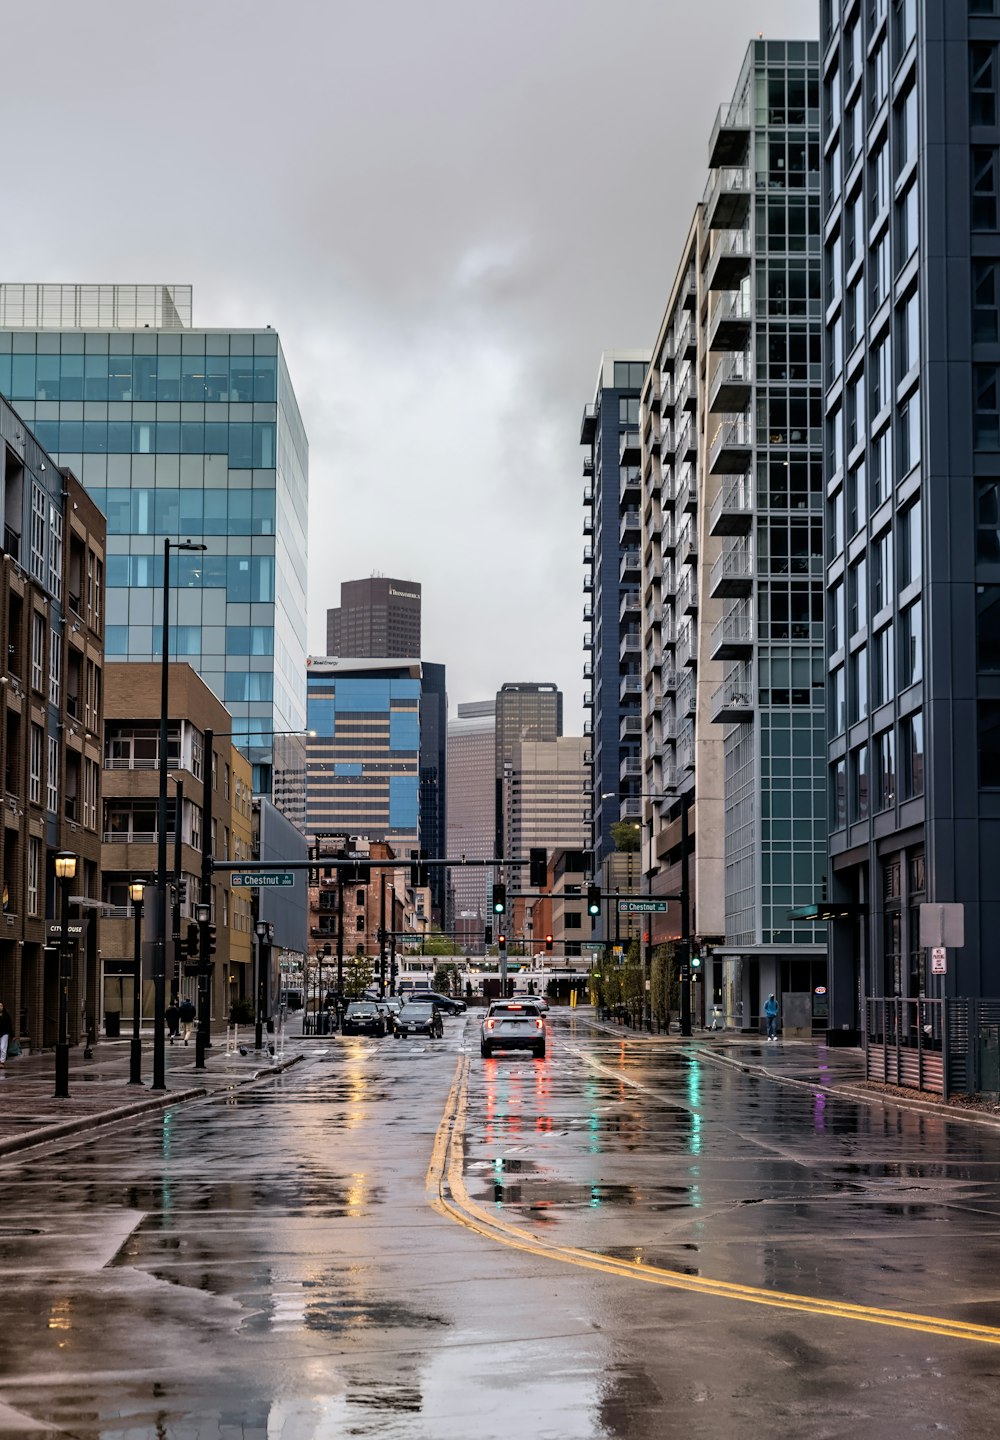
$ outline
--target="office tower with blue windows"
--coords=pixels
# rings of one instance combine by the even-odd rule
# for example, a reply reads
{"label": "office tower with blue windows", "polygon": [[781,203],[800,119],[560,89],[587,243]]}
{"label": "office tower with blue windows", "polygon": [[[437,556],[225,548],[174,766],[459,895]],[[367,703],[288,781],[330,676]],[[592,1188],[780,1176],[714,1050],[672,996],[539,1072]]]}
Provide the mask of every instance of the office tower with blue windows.
{"label": "office tower with blue windows", "polygon": [[[826,355],[826,474],[828,517],[827,643],[833,1006],[835,1023],[868,1032],[867,1052],[937,1088],[942,1085],[942,1000],[1000,995],[996,938],[1000,909],[995,878],[1000,867],[1000,8],[996,0],[822,0],[821,9]],[[964,942],[935,959],[922,942],[920,915],[924,903],[964,906]]]}
{"label": "office tower with blue windows", "polygon": [[612,351],[602,356],[593,401],[584,408],[580,439],[584,447],[584,623],[590,627],[584,638],[585,707],[590,713],[584,728],[591,739],[589,787],[592,799],[592,844],[595,875],[615,848],[611,827],[622,820],[640,822],[643,813],[641,740],[642,652],[641,618],[642,610],[640,536],[641,440],[639,426],[640,392],[649,361],[649,351]]}
{"label": "office tower with blue windows", "polygon": [[[170,655],[192,664],[233,716],[234,735],[253,763],[255,792],[272,793],[272,738],[305,727],[307,441],[278,336],[273,329],[192,329],[190,286],[0,285],[0,393],[8,397],[48,451],[77,474],[108,518],[106,646],[109,659],[152,660],[162,654],[163,547],[165,537],[203,541],[206,552],[171,555]],[[302,806],[294,762],[284,758],[282,788],[292,810]]]}

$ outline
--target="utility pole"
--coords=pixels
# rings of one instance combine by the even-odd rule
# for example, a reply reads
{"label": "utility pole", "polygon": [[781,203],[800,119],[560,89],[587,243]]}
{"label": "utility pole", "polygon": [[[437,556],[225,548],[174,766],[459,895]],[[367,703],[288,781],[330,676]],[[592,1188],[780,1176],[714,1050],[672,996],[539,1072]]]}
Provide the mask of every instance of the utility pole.
{"label": "utility pole", "polygon": [[379,988],[380,998],[385,998],[386,932],[386,883],[385,872],[383,868],[380,872],[380,917],[378,937],[379,941]]}
{"label": "utility pole", "polygon": [[689,886],[689,819],[690,791],[685,791],[682,796],[681,823],[681,936],[680,946],[681,1024],[681,1036],[691,1036],[692,1030],[690,983],[690,909]]}
{"label": "utility pole", "polygon": [[183,781],[175,778],[174,884],[172,912],[172,936],[174,947],[174,968],[172,988],[172,995],[179,996],[183,960],[181,930],[181,895],[183,887],[182,874],[182,850],[184,791]]}
{"label": "utility pole", "polygon": [[206,729],[204,733],[204,744],[202,784],[203,792],[202,817],[202,854],[199,914],[199,972],[197,978],[197,1016],[195,1069],[205,1069],[205,1052],[210,1044],[210,1002],[209,979],[212,967],[209,937],[212,897],[212,846],[214,755],[214,730]]}

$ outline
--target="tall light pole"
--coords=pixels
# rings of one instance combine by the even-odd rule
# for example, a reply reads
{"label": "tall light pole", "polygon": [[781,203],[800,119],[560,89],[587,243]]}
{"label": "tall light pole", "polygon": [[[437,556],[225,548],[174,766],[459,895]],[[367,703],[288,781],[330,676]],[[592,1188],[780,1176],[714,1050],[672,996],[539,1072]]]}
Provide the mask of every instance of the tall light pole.
{"label": "tall light pole", "polygon": [[167,905],[166,900],[167,878],[167,812],[169,681],[169,578],[171,549],[182,551],[206,551],[208,546],[199,542],[173,541],[167,537],[164,541],[162,621],[161,706],[159,734],[159,778],[156,919],[154,978],[154,1011],[153,1090],[165,1090],[165,993]]}
{"label": "tall light pole", "polygon": [[140,1033],[142,978],[141,953],[143,901],[145,881],[138,880],[130,883],[128,888],[134,916],[134,975],[132,1034],[130,1045],[130,1073],[129,1084],[142,1086],[141,1069],[141,1042]]}
{"label": "tall light pole", "polygon": [[71,885],[76,875],[77,856],[69,852],[60,852],[55,857],[55,871],[60,890],[60,919],[58,1014],[58,1030],[55,1051],[55,1097],[60,1098],[69,1098],[68,994],[70,973],[69,950],[69,901]]}

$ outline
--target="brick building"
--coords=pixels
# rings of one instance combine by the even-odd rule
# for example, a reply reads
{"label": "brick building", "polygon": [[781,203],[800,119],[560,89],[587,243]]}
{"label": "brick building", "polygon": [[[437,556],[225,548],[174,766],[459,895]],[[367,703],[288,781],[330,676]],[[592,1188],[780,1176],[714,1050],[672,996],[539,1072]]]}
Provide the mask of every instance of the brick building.
{"label": "brick building", "polygon": [[[99,896],[101,775],[100,747],[103,695],[105,522],[103,516],[70,472],[58,468],[10,406],[0,399],[0,488],[3,534],[0,567],[0,763],[3,776],[2,913],[0,920],[0,994],[27,1046],[50,1046],[57,1040],[59,961],[57,927],[60,901],[53,862],[57,852],[69,852],[78,857],[72,895],[95,901]],[[71,1044],[95,1030],[98,1007],[98,929],[86,907],[74,902],[71,921],[84,923],[71,951],[68,1017]]]}

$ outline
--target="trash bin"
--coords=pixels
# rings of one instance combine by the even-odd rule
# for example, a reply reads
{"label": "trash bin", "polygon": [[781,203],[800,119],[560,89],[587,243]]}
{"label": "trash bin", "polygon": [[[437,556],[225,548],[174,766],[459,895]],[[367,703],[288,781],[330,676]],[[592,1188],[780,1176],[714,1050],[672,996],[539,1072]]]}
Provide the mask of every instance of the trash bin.
{"label": "trash bin", "polygon": [[120,1012],[114,1011],[105,1011],[105,1033],[108,1038],[120,1038]]}

